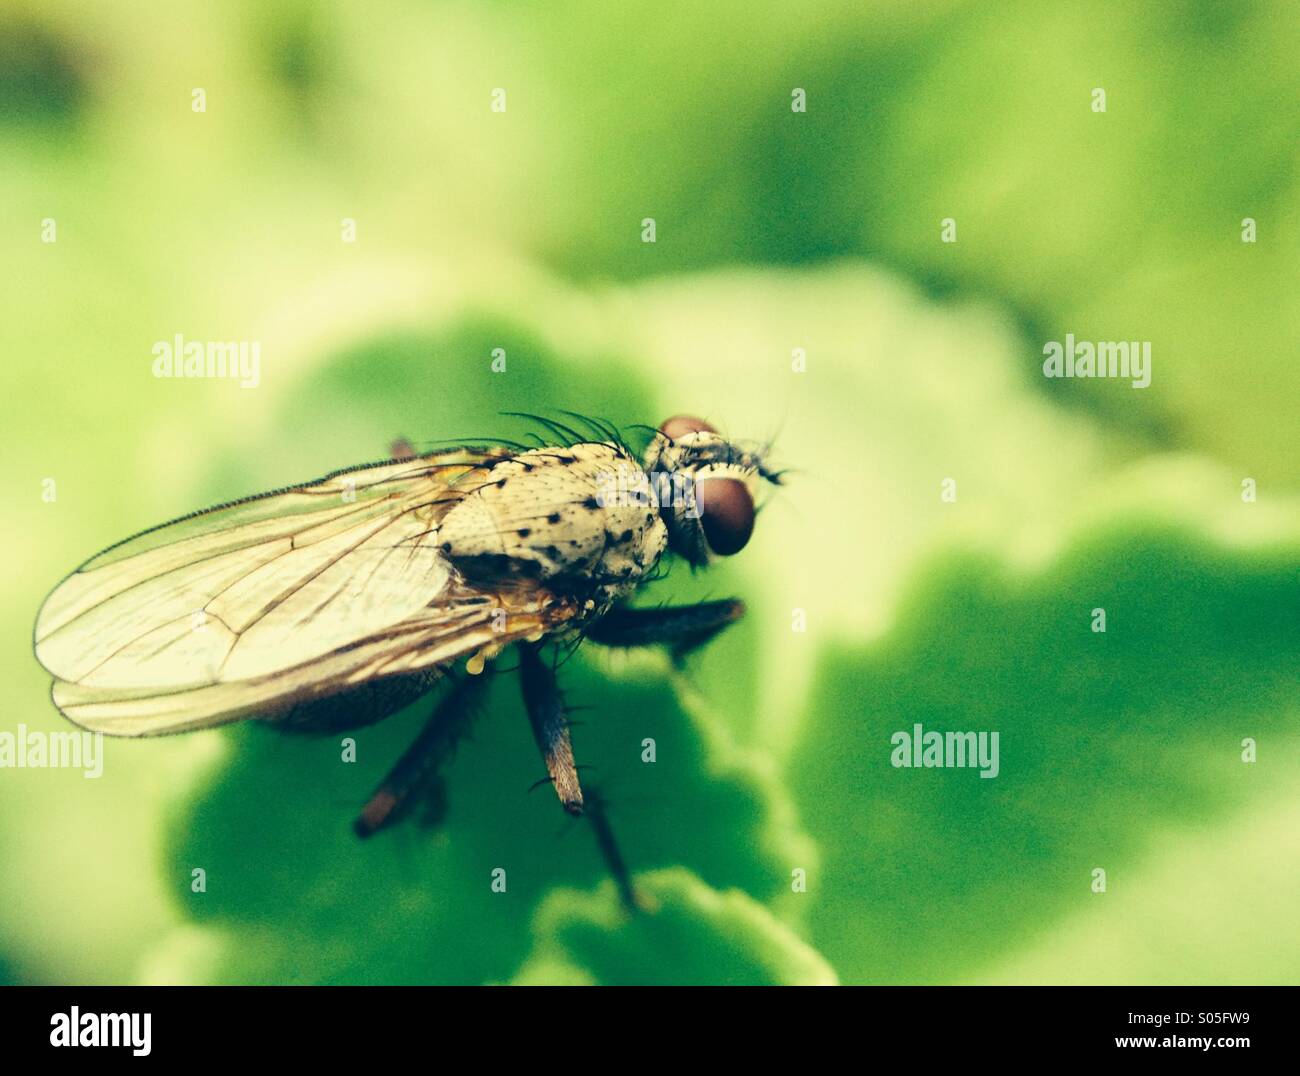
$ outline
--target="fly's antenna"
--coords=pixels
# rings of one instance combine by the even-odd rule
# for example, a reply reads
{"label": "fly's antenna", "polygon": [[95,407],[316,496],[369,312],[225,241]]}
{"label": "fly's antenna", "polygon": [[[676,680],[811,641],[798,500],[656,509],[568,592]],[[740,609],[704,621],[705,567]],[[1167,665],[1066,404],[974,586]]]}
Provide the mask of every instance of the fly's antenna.
{"label": "fly's antenna", "polygon": [[783,479],[786,474],[795,473],[788,469],[774,470],[766,466],[765,462],[770,456],[787,423],[789,412],[789,404],[787,399],[776,428],[772,433],[760,442],[754,454],[757,460],[757,471],[760,477],[774,485],[784,485]]}
{"label": "fly's antenna", "polygon": [[784,403],[781,417],[774,432],[763,442],[763,452],[765,456],[774,446],[776,441],[784,430],[789,416],[789,401],[787,397]]}

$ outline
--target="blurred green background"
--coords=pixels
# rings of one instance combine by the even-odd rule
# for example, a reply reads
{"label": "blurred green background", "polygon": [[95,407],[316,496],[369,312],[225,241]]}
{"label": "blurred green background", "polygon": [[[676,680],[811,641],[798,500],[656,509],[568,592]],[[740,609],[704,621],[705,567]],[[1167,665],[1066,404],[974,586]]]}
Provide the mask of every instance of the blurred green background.
{"label": "blurred green background", "polygon": [[[0,979],[17,982],[1109,982],[1300,982],[1300,677],[1300,456],[1298,452],[1300,13],[1294,3],[547,3],[91,2],[7,0],[0,7],[0,379],[5,401],[4,728],[63,729],[29,645],[38,603],[65,572],[114,540],[197,507],[382,456],[389,441],[518,434],[506,411],[576,409],[635,424],[695,411],[740,437],[776,437],[777,462],[799,471],[765,509],[750,549],[699,577],[677,569],[645,601],[743,596],[750,616],[674,677],[661,656],[584,653],[564,669],[569,700],[587,708],[574,738],[656,914],[627,918],[603,874],[588,826],[566,822],[548,790],[527,794],[541,767],[508,677],[449,772],[446,824],[355,841],[351,817],[424,718],[426,703],[358,735],[359,761],[342,764],[337,739],[301,740],[251,726],[149,742],[108,741],[102,779],[64,770],[0,770]],[[1152,386],[1043,379],[1041,347],[1065,336],[1152,341]],[[175,336],[262,342],[260,386],[152,378],[152,345]],[[889,736],[912,726],[1000,731],[1002,774],[891,768]],[[507,868],[508,893],[490,892],[493,868]]]}

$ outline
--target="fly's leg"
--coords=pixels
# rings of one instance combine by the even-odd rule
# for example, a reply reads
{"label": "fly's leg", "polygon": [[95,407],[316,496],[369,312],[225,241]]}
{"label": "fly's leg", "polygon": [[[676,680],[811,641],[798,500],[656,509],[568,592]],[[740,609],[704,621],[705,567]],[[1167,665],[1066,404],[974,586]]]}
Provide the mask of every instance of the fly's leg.
{"label": "fly's leg", "polygon": [[524,700],[538,745],[542,753],[549,776],[566,811],[575,816],[584,814],[591,823],[602,858],[615,882],[624,905],[631,911],[638,911],[642,906],[633,889],[630,875],[609,822],[604,798],[593,790],[585,799],[578,781],[565,707],[553,670],[543,661],[539,646],[524,644],[520,648]]}
{"label": "fly's leg", "polygon": [[467,728],[490,678],[490,672],[461,678],[439,702],[417,738],[402,755],[377,788],[353,825],[358,836],[366,838],[403,817],[420,792],[428,790],[437,777],[438,769],[450,757]]}
{"label": "fly's leg", "polygon": [[586,639],[601,645],[616,647],[634,647],[668,643],[673,661],[678,665],[689,652],[703,645],[744,615],[745,609],[743,602],[733,599],[671,607],[639,609],[615,608],[585,631]]}
{"label": "fly's leg", "polygon": [[601,795],[594,790],[588,795],[586,816],[592,824],[598,847],[608,869],[615,882],[622,902],[627,909],[634,912],[646,907],[645,902],[640,899],[633,888],[630,875],[608,819],[607,805]]}
{"label": "fly's leg", "polygon": [[[631,647],[668,644],[674,663],[680,665],[689,652],[703,645],[745,614],[744,603],[735,599],[700,603],[694,605],[644,609],[616,608],[585,630],[586,638],[597,644],[614,647]],[[594,792],[589,798],[587,815],[593,826],[600,851],[618,888],[621,899],[627,909],[634,912],[648,906],[633,890],[630,875],[613,834],[603,799]]]}
{"label": "fly's leg", "polygon": [[549,777],[565,810],[575,816],[583,813],[583,797],[575,765],[566,711],[553,670],[544,662],[538,646],[526,644],[519,647],[521,658],[520,669],[524,701],[536,741],[543,757]]}

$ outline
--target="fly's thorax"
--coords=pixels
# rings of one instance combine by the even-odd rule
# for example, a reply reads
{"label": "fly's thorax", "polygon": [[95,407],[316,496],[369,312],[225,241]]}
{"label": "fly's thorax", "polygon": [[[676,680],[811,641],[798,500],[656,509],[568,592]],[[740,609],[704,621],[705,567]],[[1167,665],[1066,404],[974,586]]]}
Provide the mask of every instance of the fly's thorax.
{"label": "fly's thorax", "polygon": [[653,568],[667,546],[667,529],[653,502],[648,478],[635,459],[614,444],[586,443],[567,447],[530,450],[492,466],[481,482],[447,513],[439,525],[437,539],[444,554],[466,574],[518,575],[548,580],[568,580],[595,587],[631,587]]}

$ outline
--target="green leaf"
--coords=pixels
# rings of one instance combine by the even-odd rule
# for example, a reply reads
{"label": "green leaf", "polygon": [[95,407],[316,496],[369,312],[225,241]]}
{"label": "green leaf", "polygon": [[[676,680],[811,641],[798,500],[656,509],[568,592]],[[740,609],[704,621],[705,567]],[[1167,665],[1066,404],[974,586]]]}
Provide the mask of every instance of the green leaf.
{"label": "green leaf", "polygon": [[612,883],[603,883],[594,893],[562,889],[551,894],[538,911],[534,927],[537,945],[512,982],[526,984],[554,982],[608,985],[640,984],[645,985],[833,985],[837,979],[827,962],[761,904],[739,890],[716,891],[685,869],[655,871],[639,878],[642,895],[651,910],[630,914],[621,904]]}

